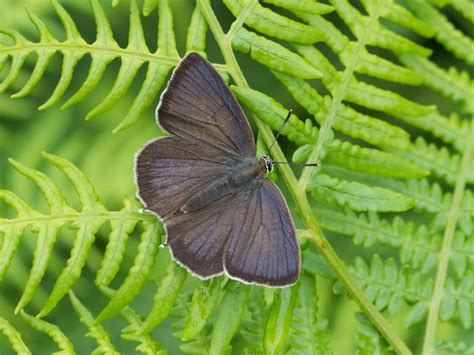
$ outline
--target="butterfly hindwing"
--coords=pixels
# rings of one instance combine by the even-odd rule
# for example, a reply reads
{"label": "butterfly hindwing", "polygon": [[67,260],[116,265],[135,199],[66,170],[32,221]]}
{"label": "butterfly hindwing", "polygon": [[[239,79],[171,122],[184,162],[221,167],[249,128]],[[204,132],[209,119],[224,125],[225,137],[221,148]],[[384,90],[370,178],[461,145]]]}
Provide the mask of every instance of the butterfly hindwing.
{"label": "butterfly hindwing", "polygon": [[243,216],[239,216],[240,227],[235,228],[231,233],[224,255],[224,269],[230,277],[249,283],[254,283],[272,286],[284,286],[295,283],[299,277],[300,267],[300,253],[292,220],[286,203],[277,186],[269,180],[257,184],[254,191],[250,193],[245,205],[241,206],[237,211],[245,211]]}
{"label": "butterfly hindwing", "polygon": [[177,261],[195,274],[202,278],[206,278],[223,273],[223,267],[222,258],[227,241],[236,221],[234,213],[234,202],[235,196],[228,194],[221,199],[200,209],[187,213],[179,212],[170,219],[167,225],[167,243],[171,249],[173,257]]}

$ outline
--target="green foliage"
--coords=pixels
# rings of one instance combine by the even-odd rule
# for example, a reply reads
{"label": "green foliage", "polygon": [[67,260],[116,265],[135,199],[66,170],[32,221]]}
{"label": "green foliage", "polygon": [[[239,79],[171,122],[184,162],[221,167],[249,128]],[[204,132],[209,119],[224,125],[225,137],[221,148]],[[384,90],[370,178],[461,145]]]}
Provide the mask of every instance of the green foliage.
{"label": "green foliage", "polygon": [[[1,163],[0,190],[0,348],[23,354],[40,352],[97,353],[290,354],[356,353],[361,354],[423,353],[430,354],[473,353],[474,265],[474,132],[472,24],[473,5],[467,0],[359,0],[330,0],[324,3],[313,0],[240,0],[181,2],[165,0],[90,0],[90,9],[83,3],[52,0],[48,6],[30,2],[24,14],[12,9],[12,28],[0,27],[0,152]],[[156,217],[143,211],[133,192],[133,153],[149,139],[164,133],[154,130],[153,108],[173,68],[188,51],[197,51],[209,58],[230,84],[232,90],[256,125],[259,153],[265,154],[290,107],[294,112],[270,153],[276,161],[319,162],[320,168],[304,167],[301,173],[282,163],[272,175],[286,193],[297,226],[303,253],[302,276],[295,286],[277,290],[242,284],[224,277],[201,281],[172,261],[162,245],[165,228]],[[77,115],[88,120],[100,114],[104,119],[86,123],[77,121]],[[63,110],[58,114],[53,107],[60,103]]]}

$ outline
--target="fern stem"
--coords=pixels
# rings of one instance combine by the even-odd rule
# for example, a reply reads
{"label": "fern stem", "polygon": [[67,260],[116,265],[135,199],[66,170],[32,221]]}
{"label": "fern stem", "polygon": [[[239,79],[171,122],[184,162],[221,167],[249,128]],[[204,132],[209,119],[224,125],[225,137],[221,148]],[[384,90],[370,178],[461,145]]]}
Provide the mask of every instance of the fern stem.
{"label": "fern stem", "polygon": [[[301,187],[289,166],[285,164],[279,164],[279,170],[294,200],[300,211],[306,225],[311,231],[310,239],[315,243],[321,253],[332,267],[349,292],[354,298],[358,304],[385,338],[393,347],[396,351],[402,354],[411,354],[411,352],[402,340],[387,321],[369,300],[350,275],[344,264],[324,236],[315,219],[308,200],[305,189]],[[247,82],[237,62],[230,43],[223,31],[210,5],[209,0],[197,0],[201,11],[207,22],[221,51],[225,61],[229,69],[229,73],[232,77],[237,85],[243,87],[249,87]],[[255,120],[260,134],[261,134],[267,146],[273,142],[274,136],[271,129],[260,120]],[[286,161],[286,158],[277,142],[273,147],[272,153],[275,159],[279,161]],[[254,7],[253,1],[247,6]],[[230,27],[237,32],[237,27]],[[333,117],[337,108],[337,104],[334,109]],[[339,103],[343,97],[341,93]],[[245,8],[242,12],[246,12]],[[329,130],[330,124],[327,129]]]}
{"label": "fern stem", "polygon": [[247,18],[251,13],[254,7],[258,2],[258,0],[252,0],[239,15],[236,19],[231,25],[230,29],[229,30],[225,35],[229,45],[231,43],[233,38],[237,32],[241,27]]}
{"label": "fern stem", "polygon": [[474,120],[471,120],[471,128],[470,137],[466,141],[466,145],[463,156],[461,168],[457,177],[454,193],[450,210],[448,214],[447,222],[444,233],[443,244],[440,255],[439,260],[434,287],[433,296],[430,303],[428,316],[423,345],[423,354],[430,354],[434,352],[434,343],[437,327],[440,307],[450,259],[452,244],[458,220],[461,213],[461,205],[466,183],[466,176],[470,168],[474,142]]}
{"label": "fern stem", "polygon": [[36,217],[12,219],[0,219],[0,225],[28,225],[40,223],[50,223],[59,221],[63,221],[65,223],[77,221],[105,220],[124,220],[126,219],[131,220],[133,219],[141,221],[148,221],[158,223],[155,216],[151,214],[143,214],[136,212],[113,211],[111,212],[107,212],[94,214],[78,212],[79,213],[69,213],[62,215],[48,215]]}
{"label": "fern stem", "polygon": [[85,45],[65,43],[43,43],[29,43],[26,45],[20,46],[4,47],[0,48],[0,55],[12,55],[15,53],[29,52],[28,53],[41,51],[44,50],[52,50],[62,52],[72,52],[90,54],[98,53],[109,56],[113,56],[119,58],[129,58],[142,60],[144,62],[149,62],[158,63],[175,66],[179,63],[180,59],[174,56],[167,56],[151,53],[136,52],[128,49],[116,48],[111,48],[99,46],[93,44]]}
{"label": "fern stem", "polygon": [[[360,55],[373,31],[373,27],[377,24],[380,14],[385,4],[384,0],[378,2],[377,6],[372,13],[365,31],[364,31],[362,36],[358,39],[357,44],[351,61],[344,71],[341,82],[333,96],[332,102],[327,116],[320,130],[316,144],[306,162],[313,163],[317,161],[322,151],[330,133],[330,131],[340,105],[345,96],[360,56]],[[299,180],[299,184],[302,189],[305,190],[314,171],[314,169],[310,167],[305,167]]]}

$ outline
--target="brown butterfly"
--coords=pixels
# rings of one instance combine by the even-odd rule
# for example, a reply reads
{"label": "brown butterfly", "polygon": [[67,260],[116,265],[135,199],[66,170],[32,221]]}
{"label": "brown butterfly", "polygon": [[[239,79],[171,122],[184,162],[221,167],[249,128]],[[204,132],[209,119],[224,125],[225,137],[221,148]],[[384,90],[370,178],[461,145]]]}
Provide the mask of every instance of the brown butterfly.
{"label": "brown butterfly", "polygon": [[275,162],[266,156],[257,158],[253,134],[241,107],[221,77],[208,61],[196,53],[189,53],[176,68],[162,97],[157,110],[157,123],[172,135],[151,141],[137,155],[135,170],[139,196],[146,208],[164,219],[167,230],[167,243],[170,247],[173,258],[191,272],[201,278],[209,278],[224,273],[232,278],[243,282],[278,287],[286,286],[296,282],[300,272],[300,251],[295,235],[295,229],[286,203],[277,185],[266,178]]}

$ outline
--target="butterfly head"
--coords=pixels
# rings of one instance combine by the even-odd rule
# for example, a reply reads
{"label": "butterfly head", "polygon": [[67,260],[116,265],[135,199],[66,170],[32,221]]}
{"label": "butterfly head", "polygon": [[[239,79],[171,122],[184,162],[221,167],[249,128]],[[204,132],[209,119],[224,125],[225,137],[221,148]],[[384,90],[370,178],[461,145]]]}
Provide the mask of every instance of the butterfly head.
{"label": "butterfly head", "polygon": [[265,175],[271,172],[273,168],[274,161],[267,156],[265,155],[264,155],[260,158],[259,163],[261,170]]}

